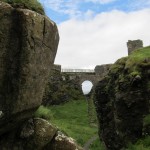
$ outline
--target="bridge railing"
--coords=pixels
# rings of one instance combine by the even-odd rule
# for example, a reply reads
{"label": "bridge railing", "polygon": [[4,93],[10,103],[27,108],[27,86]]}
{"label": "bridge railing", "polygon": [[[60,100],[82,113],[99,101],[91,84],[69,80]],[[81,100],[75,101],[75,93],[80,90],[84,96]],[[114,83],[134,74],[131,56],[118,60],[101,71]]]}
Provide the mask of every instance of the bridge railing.
{"label": "bridge railing", "polygon": [[92,69],[61,69],[61,72],[84,72],[89,73],[87,72],[94,73],[94,70]]}

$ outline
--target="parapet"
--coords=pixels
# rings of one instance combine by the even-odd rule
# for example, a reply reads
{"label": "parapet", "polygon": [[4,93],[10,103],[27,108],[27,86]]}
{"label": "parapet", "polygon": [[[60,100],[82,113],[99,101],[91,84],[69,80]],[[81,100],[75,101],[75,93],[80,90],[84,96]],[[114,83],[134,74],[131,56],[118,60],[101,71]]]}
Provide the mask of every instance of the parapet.
{"label": "parapet", "polygon": [[133,40],[128,40],[127,44],[128,50],[128,55],[130,55],[132,51],[136,50],[143,47],[143,41],[138,39],[139,40],[135,40],[131,41]]}

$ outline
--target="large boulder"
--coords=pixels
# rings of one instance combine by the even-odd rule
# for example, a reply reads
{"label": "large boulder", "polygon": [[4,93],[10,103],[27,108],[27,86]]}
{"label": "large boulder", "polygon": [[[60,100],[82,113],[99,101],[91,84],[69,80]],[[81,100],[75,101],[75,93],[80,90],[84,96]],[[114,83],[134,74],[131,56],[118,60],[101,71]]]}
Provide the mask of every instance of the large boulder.
{"label": "large boulder", "polygon": [[150,47],[146,47],[132,52],[130,56],[118,60],[110,69],[108,75],[99,82],[96,88],[95,100],[95,104],[100,127],[99,134],[101,138],[104,142],[108,150],[120,150],[124,146],[126,146],[129,142],[133,143],[143,136],[150,134],[150,102]]}
{"label": "large boulder", "polygon": [[60,131],[59,130],[53,139],[44,149],[45,150],[83,150],[83,148],[82,148],[78,145],[76,144],[75,140],[70,137],[67,136]]}
{"label": "large boulder", "polygon": [[81,147],[76,144],[75,140],[74,140],[70,137],[68,137],[65,135],[54,126],[52,124],[45,120],[40,118],[32,118],[34,119],[30,119],[23,124],[23,125],[18,128],[18,130],[14,130],[8,133],[1,136],[0,137],[0,145],[1,150],[45,150],[83,150]]}
{"label": "large boulder", "polygon": [[45,16],[42,15],[27,9],[14,8],[10,5],[6,3],[0,2],[0,135],[19,125],[22,121],[31,117],[33,112],[38,108],[42,101],[42,98],[45,86],[47,82],[48,76],[55,58],[56,53],[58,44],[59,38],[58,32],[56,24]]}
{"label": "large boulder", "polygon": [[16,150],[42,150],[54,137],[57,131],[57,128],[52,125],[52,124],[45,120],[40,118],[33,118],[35,119],[30,119],[23,124],[23,125],[18,128],[18,130],[14,130],[8,133],[1,136],[0,137],[0,142],[1,150],[11,150],[9,149]]}

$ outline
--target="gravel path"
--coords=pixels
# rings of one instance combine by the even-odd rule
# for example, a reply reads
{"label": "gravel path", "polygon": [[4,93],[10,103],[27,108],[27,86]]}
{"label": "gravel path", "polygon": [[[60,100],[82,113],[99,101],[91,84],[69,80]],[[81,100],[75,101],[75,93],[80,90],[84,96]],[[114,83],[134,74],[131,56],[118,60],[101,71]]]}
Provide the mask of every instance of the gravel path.
{"label": "gravel path", "polygon": [[98,135],[95,135],[89,139],[85,144],[84,146],[84,150],[89,150],[90,145],[98,138]]}

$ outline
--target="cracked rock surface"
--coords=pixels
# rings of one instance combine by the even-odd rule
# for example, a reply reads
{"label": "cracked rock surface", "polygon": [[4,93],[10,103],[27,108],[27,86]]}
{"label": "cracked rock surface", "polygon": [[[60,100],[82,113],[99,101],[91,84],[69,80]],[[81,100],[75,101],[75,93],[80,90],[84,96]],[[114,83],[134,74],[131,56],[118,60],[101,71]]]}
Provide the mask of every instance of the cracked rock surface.
{"label": "cracked rock surface", "polygon": [[14,8],[10,5],[6,3],[0,2],[0,113],[0,135],[18,126],[23,121],[31,117],[34,111],[38,108],[41,103],[44,90],[47,79],[54,61],[56,53],[59,40],[59,36],[56,24],[45,16],[42,15],[27,9]]}

